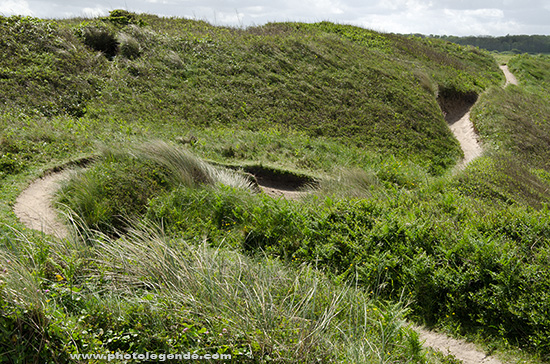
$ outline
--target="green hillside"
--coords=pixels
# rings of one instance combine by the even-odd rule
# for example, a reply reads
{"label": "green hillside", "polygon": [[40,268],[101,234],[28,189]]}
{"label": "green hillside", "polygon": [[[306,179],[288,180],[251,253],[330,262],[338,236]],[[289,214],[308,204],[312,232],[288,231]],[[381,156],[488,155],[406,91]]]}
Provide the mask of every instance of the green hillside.
{"label": "green hillside", "polygon": [[[272,24],[244,30],[215,27],[202,22],[180,19],[162,19],[152,16],[142,16],[139,23],[148,25],[125,24],[115,19],[60,23],[23,18],[3,18],[2,23],[2,103],[9,110],[30,117],[76,118],[79,124],[111,124],[111,128],[125,128],[128,134],[147,134],[146,130],[169,124],[171,132],[178,127],[183,134],[205,128],[253,131],[276,129],[292,130],[311,137],[324,137],[363,149],[403,156],[437,173],[454,164],[462,152],[446,126],[435,97],[440,89],[445,93],[478,93],[502,78],[491,58],[475,50],[465,50],[449,44],[380,34],[354,27],[329,24]],[[97,50],[108,51],[110,42],[118,43],[113,55],[101,57]]]}
{"label": "green hillside", "polygon": [[[454,358],[422,348],[417,334],[405,324],[408,320],[476,341],[489,352],[533,363],[546,363],[550,355],[549,295],[550,169],[548,162],[548,57],[513,57],[509,65],[522,84],[503,89],[504,78],[493,56],[484,51],[439,40],[380,33],[357,27],[330,23],[274,23],[243,29],[219,27],[200,21],[114,11],[106,18],[54,20],[17,17],[0,18],[0,266],[0,362],[67,362],[72,354],[127,352],[233,354],[226,362],[455,363]],[[55,197],[72,234],[59,239],[25,228],[12,211],[18,195],[32,180],[48,172],[70,167],[77,169]],[[486,153],[462,170],[453,169],[463,154],[444,119],[445,112],[479,98],[471,114]],[[288,192],[289,199],[261,193],[260,186]]]}

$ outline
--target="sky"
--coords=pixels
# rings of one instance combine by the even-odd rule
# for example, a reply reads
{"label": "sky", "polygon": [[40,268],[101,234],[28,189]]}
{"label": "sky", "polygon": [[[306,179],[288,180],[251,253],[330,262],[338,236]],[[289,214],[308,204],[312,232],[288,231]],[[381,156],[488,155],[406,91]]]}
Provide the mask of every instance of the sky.
{"label": "sky", "polygon": [[539,34],[550,35],[550,0],[442,0],[438,1],[420,0],[272,0],[266,1],[236,0],[28,0],[0,0],[0,15],[28,15],[42,18],[91,17],[108,15],[109,11],[115,9],[124,9],[135,12],[205,20],[216,25],[245,27],[280,21],[295,21],[306,22],[329,21],[345,24],[351,24],[378,31],[396,33],[412,33],[465,36],[470,35],[482,35],[501,36],[509,34]]}

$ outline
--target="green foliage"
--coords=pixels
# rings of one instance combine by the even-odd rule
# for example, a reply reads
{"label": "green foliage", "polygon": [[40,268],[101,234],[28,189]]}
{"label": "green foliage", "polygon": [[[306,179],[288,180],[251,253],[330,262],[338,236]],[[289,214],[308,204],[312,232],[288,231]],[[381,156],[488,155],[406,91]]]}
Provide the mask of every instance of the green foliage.
{"label": "green foliage", "polygon": [[[0,344],[6,347],[8,359],[47,362],[66,361],[73,354],[145,353],[228,353],[232,355],[232,362],[259,363],[274,361],[297,363],[306,361],[371,363],[378,360],[426,363],[426,357],[416,334],[403,323],[407,309],[403,303],[389,304],[375,301],[363,290],[336,283],[307,265],[291,270],[278,261],[266,258],[258,259],[244,256],[230,249],[211,248],[204,244],[191,246],[184,240],[167,238],[158,234],[158,229],[143,226],[118,239],[111,239],[101,236],[85,241],[80,237],[61,243],[43,241],[39,247],[27,240],[20,241],[26,252],[17,257],[1,249],[3,290],[1,301],[3,330],[0,334]],[[22,301],[17,298],[29,293],[36,298]],[[16,346],[12,344],[14,337],[21,339]],[[25,261],[33,262],[32,268]]]}
{"label": "green foliage", "polygon": [[93,165],[68,183],[61,191],[59,202],[77,213],[86,225],[92,228],[104,231],[111,234],[128,227],[129,221],[145,211],[145,206],[150,198],[164,191],[168,187],[167,173],[162,167],[146,161],[120,154],[108,153],[103,158],[102,163]]}
{"label": "green foliage", "polygon": [[98,161],[72,178],[60,193],[59,202],[78,214],[86,226],[111,234],[127,228],[131,220],[143,215],[150,199],[176,186],[197,187],[201,185],[224,185],[247,190],[252,189],[252,183],[245,174],[219,167],[215,167],[194,156],[182,148],[158,141],[153,143],[144,144],[135,150],[129,151],[106,149]]}
{"label": "green foliage", "polygon": [[19,172],[23,169],[24,163],[20,160],[19,160],[18,156],[14,155],[9,152],[0,154],[0,179],[6,175],[11,174],[15,174]]}
{"label": "green foliage", "polygon": [[142,18],[142,17],[137,14],[121,9],[116,9],[109,12],[109,16],[101,19],[107,21],[119,26],[124,26],[132,24],[140,26],[145,26],[146,22]]}
{"label": "green foliage", "polygon": [[3,91],[0,97],[0,102],[5,108],[20,110],[24,113],[50,116],[64,114],[79,117],[85,114],[88,100],[95,95],[103,73],[102,61],[96,59],[68,32],[56,22],[23,17],[0,17],[0,54],[0,85]]}
{"label": "green foliage", "polygon": [[533,85],[536,87],[542,87],[546,89],[550,86],[550,73],[548,69],[548,65],[550,62],[550,57],[545,55],[530,56],[526,55],[521,55],[511,58],[509,66],[522,81]]}
{"label": "green foliage", "polygon": [[[109,124],[113,121],[154,127],[160,123],[165,124],[236,129],[258,131],[275,125],[317,138],[321,136],[365,149],[389,153],[424,166],[433,174],[440,174],[460,156],[460,148],[446,126],[434,97],[434,82],[466,92],[477,92],[500,79],[489,55],[454,48],[441,42],[429,42],[400,36],[383,34],[355,27],[324,22],[316,24],[270,24],[245,30],[220,28],[184,19],[163,19],[116,10],[106,19],[89,20],[73,25],[77,20],[67,20],[58,24],[26,19],[36,28],[48,26],[51,37],[41,37],[43,46],[30,54],[26,52],[25,62],[2,60],[1,69],[5,74],[20,73],[22,63],[41,73],[54,65],[55,72],[38,78],[50,80],[53,76],[58,77],[53,94],[39,82],[36,89],[26,87],[25,92],[13,92],[9,100],[14,108],[32,109],[47,115],[65,112]],[[111,60],[111,64],[93,55],[92,50],[103,52]],[[19,37],[12,27],[5,27],[5,38]],[[28,42],[36,44],[30,34],[28,39],[8,43],[14,47]],[[24,73],[18,81],[22,87],[33,78]],[[40,101],[48,95],[50,99],[59,95],[59,101]],[[73,57],[58,59],[61,54]],[[5,53],[18,53],[16,48]],[[5,18],[8,24],[15,18]]]}
{"label": "green foliage", "polygon": [[549,184],[540,171],[550,171],[550,156],[548,146],[550,142],[550,111],[548,93],[550,77],[547,71],[549,64],[549,58],[544,56],[530,56],[524,55],[514,57],[509,61],[510,67],[525,87],[509,86],[505,89],[492,89],[481,97],[472,112],[473,121],[487,149],[491,151],[491,158],[480,163],[478,168],[473,168],[464,176],[468,181],[465,187],[478,196],[483,195],[510,203],[523,203],[538,207],[548,203]]}
{"label": "green foliage", "polygon": [[547,268],[546,257],[550,235],[548,210],[537,212],[526,208],[510,207],[480,212],[475,202],[457,192],[448,192],[440,196],[429,194],[426,201],[397,193],[386,200],[333,200],[329,198],[315,203],[292,204],[285,201],[216,192],[181,189],[155,200],[151,206],[150,216],[164,223],[169,231],[190,236],[201,235],[213,243],[222,237],[229,243],[240,245],[247,252],[261,251],[292,263],[307,262],[323,268],[342,279],[352,278],[381,297],[397,299],[404,294],[412,300],[413,314],[431,324],[459,326],[466,332],[474,329],[488,336],[499,337],[514,345],[527,345],[541,353],[547,350],[543,343],[548,328],[544,308],[548,280],[541,275]]}

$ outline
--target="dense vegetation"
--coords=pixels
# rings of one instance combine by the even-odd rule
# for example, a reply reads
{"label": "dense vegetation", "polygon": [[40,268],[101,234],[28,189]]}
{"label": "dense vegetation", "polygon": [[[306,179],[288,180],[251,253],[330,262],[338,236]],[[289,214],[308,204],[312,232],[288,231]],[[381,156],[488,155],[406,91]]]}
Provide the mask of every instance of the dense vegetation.
{"label": "dense vegetation", "polygon": [[550,53],[550,36],[546,35],[509,35],[497,37],[489,36],[468,36],[464,37],[450,36],[443,36],[431,35],[430,37],[446,40],[461,45],[469,45],[485,49],[490,51],[518,53],[529,53],[533,54],[546,53],[546,54]]}
{"label": "dense vegetation", "polygon": [[[64,362],[74,353],[145,352],[233,353],[233,362],[453,362],[453,358],[423,350],[416,333],[405,325],[405,318],[489,343],[491,350],[519,352],[520,347],[533,362],[544,362],[550,356],[550,259],[550,234],[548,142],[549,115],[547,57],[518,56],[508,63],[522,84],[501,89],[503,77],[490,53],[438,40],[383,34],[355,27],[328,23],[279,23],[245,29],[215,27],[203,22],[115,11],[106,19],[73,19],[56,22],[22,17],[0,18],[0,101],[5,112],[0,115],[1,242],[0,259],[1,360],[12,362]],[[10,206],[26,182],[49,168],[94,156],[60,191],[58,199],[74,231],[70,238],[57,239],[24,229],[16,220]],[[463,170],[452,171],[462,152],[445,123],[438,101],[449,102],[480,95],[472,114],[487,153]],[[276,199],[258,191],[259,171],[308,180],[313,186],[300,200]]]}

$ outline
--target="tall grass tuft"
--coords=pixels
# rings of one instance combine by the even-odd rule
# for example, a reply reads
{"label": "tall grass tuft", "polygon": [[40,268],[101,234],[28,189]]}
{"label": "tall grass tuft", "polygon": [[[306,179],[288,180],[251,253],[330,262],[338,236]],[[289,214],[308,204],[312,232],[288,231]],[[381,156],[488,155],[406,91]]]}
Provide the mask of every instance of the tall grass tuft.
{"label": "tall grass tuft", "polygon": [[221,184],[237,188],[249,190],[253,189],[252,181],[243,173],[227,169],[220,166],[214,166],[195,156],[188,151],[181,147],[169,144],[162,141],[157,141],[144,144],[137,148],[138,156],[145,159],[151,160],[167,168],[170,172],[173,178],[174,182],[183,184],[190,187],[202,184]]}
{"label": "tall grass tuft", "polygon": [[36,309],[43,310],[45,307],[45,300],[41,291],[39,281],[35,274],[33,275],[32,270],[25,261],[18,256],[4,249],[0,249],[0,290],[2,299],[14,304],[30,309]]}
{"label": "tall grass tuft", "polygon": [[353,169],[347,169],[340,172],[339,176],[335,179],[325,179],[320,181],[320,192],[327,194],[336,194],[341,196],[361,198],[369,198],[373,196],[373,192],[380,186],[380,181],[373,171],[369,171],[362,169],[357,168]]}

